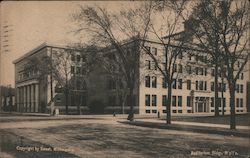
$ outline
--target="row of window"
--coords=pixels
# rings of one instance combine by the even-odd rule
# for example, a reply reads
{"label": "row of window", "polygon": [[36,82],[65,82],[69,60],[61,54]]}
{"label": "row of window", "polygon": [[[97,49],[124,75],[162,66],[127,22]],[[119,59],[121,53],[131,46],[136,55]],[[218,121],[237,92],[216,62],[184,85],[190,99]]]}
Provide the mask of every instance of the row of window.
{"label": "row of window", "polygon": [[236,107],[243,107],[243,98],[236,98]]}
{"label": "row of window", "polygon": [[86,75],[86,69],[82,67],[72,66],[71,67],[71,74],[84,75]]}
{"label": "row of window", "polygon": [[[157,95],[152,95],[146,94],[145,97],[145,106],[157,106]],[[178,107],[182,107],[182,96],[172,96],[172,106],[177,106],[178,104]],[[167,104],[167,95],[162,95],[162,106],[166,106]],[[190,106],[191,104],[190,105],[191,100],[189,96],[188,95],[188,99],[187,99],[189,103],[186,104]],[[152,98],[152,102],[151,100]]]}
{"label": "row of window", "polygon": [[[218,76],[220,77],[224,77],[225,79],[225,73],[224,75],[225,71],[218,70]],[[244,78],[244,73],[241,73],[238,77],[237,79],[239,79],[243,80]],[[214,76],[215,76],[215,70],[213,69],[211,69],[211,75]]]}
{"label": "row of window", "polygon": [[[150,114],[148,113],[152,113],[156,114],[157,112],[158,111],[154,109],[152,110],[145,110],[145,113]],[[181,113],[184,111],[182,110],[172,110],[172,113]],[[162,110],[162,113],[166,113],[166,110]],[[187,110],[187,113],[191,113],[191,110]]]}
{"label": "row of window", "polygon": [[239,93],[243,93],[244,89],[243,88],[243,84],[236,84],[236,92]]}
{"label": "row of window", "polygon": [[[157,77],[155,76],[146,76],[145,79],[145,87],[151,88],[149,87],[156,88],[157,88]],[[196,81],[195,84],[195,89],[198,90],[202,90],[206,91],[207,89],[207,81]],[[172,85],[173,89],[182,89],[183,80],[181,79],[177,79],[179,80],[174,80]],[[218,83],[218,91],[223,92],[221,91],[226,92],[226,84],[224,83]],[[236,92],[239,93],[243,93],[244,90],[243,85],[244,84],[237,84],[236,87]],[[168,86],[168,84],[165,78],[162,78],[162,88],[167,88]],[[191,84],[192,86],[191,80],[187,80],[186,82],[187,86],[187,90],[191,90]],[[211,82],[211,91],[213,91],[215,90],[215,86],[214,82]],[[177,84],[178,81],[178,86]]]}
{"label": "row of window", "polygon": [[[157,106],[157,95],[152,95],[146,94],[145,97],[145,106]],[[172,106],[174,107],[179,106],[177,107],[182,107],[182,96],[172,96]],[[243,107],[243,98],[236,98],[236,107]],[[227,99],[223,98],[223,102],[222,103],[222,98],[218,98],[218,101],[219,107],[222,107],[222,104],[225,108],[226,106],[226,100]],[[186,103],[187,107],[191,107],[192,105],[192,100],[191,96],[187,96]],[[167,95],[162,95],[162,106],[166,106],[167,104]],[[214,107],[215,100],[214,97],[211,97],[211,107]],[[151,96],[152,98],[152,103],[151,100]],[[195,98],[198,99],[198,97]],[[207,101],[209,101],[208,99]]]}
{"label": "row of window", "polygon": [[110,90],[116,89],[117,86],[122,89],[123,88],[124,88],[123,82],[121,80],[117,80],[117,81],[111,78],[108,78],[107,81],[107,88]]}
{"label": "row of window", "polygon": [[26,79],[32,77],[36,76],[38,73],[38,71],[34,70],[30,70],[32,71],[20,72],[18,75],[18,80]]}
{"label": "row of window", "polygon": [[78,55],[72,54],[71,57],[71,61],[72,61],[76,62],[74,61],[79,62],[86,62],[86,55],[82,55],[76,54]]}

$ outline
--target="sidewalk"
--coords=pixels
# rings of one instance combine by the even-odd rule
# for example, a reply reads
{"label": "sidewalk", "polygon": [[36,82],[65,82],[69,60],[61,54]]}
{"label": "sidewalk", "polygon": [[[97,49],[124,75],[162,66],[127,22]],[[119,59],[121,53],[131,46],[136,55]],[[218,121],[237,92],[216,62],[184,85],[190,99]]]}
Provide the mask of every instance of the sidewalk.
{"label": "sidewalk", "polygon": [[118,121],[118,122],[131,125],[145,127],[162,129],[171,130],[179,130],[183,131],[200,133],[213,134],[217,134],[227,136],[231,136],[244,137],[249,138],[250,136],[250,131],[249,126],[237,126],[236,124],[236,130],[231,130],[229,125],[218,124],[204,123],[190,122],[174,121],[170,122],[173,124],[167,125],[165,121],[166,120],[150,119],[134,119],[136,120],[131,122],[129,121]]}
{"label": "sidewalk", "polygon": [[[189,125],[194,126],[207,127],[211,127],[222,128],[229,129],[230,127],[230,125],[220,124],[204,123],[192,122],[176,121],[171,121],[171,122],[174,126],[175,124],[178,125]],[[166,121],[165,120],[155,119],[135,119],[138,120],[146,122],[164,123],[166,123]],[[237,126],[236,124],[236,128],[242,130],[250,130],[250,127],[248,126]]]}

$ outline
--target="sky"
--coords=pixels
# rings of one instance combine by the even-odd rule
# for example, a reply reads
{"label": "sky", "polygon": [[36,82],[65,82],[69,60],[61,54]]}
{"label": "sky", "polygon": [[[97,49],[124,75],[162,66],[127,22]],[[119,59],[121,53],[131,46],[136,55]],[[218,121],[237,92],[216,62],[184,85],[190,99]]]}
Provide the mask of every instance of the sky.
{"label": "sky", "polygon": [[[11,84],[14,88],[14,66],[13,61],[39,45],[45,42],[60,45],[65,45],[69,43],[75,42],[79,42],[79,38],[72,33],[72,31],[75,27],[71,20],[70,15],[75,12],[79,9],[79,5],[96,5],[105,6],[110,9],[117,10],[125,6],[128,6],[137,2],[119,1],[121,2],[107,1],[103,2],[99,1],[33,1],[2,1],[0,4],[0,9],[1,41],[6,40],[3,36],[3,26],[8,25],[8,43],[9,51],[5,52],[1,48],[0,65],[0,85],[7,85]],[[2,47],[3,45],[2,41],[1,43]]]}

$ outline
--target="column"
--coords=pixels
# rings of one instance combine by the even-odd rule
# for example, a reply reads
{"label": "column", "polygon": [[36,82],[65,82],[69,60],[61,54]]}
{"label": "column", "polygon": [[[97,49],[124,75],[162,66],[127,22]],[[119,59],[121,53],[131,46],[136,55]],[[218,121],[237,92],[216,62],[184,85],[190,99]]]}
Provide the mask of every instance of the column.
{"label": "column", "polygon": [[27,85],[27,112],[30,112],[30,87],[31,86]]}
{"label": "column", "polygon": [[22,112],[26,111],[25,110],[24,103],[24,85],[22,88],[22,95],[21,99],[22,103]]}
{"label": "column", "polygon": [[35,112],[40,112],[38,111],[39,103],[39,89],[38,84],[35,84]]}
{"label": "column", "polygon": [[16,111],[19,111],[19,87],[17,87],[16,98]]}
{"label": "column", "polygon": [[23,99],[24,109],[23,108],[24,112],[27,112],[27,89],[25,85],[24,87],[24,98],[23,96],[24,101]]}
{"label": "column", "polygon": [[35,112],[34,107],[34,85],[33,84],[31,85],[30,86],[31,91],[30,89],[30,94],[31,100],[30,98],[31,102],[30,105],[31,103],[31,112]]}
{"label": "column", "polygon": [[24,88],[20,87],[20,89],[19,93],[20,91],[19,102],[20,100],[19,105],[19,111],[22,112],[22,101],[23,89]]}

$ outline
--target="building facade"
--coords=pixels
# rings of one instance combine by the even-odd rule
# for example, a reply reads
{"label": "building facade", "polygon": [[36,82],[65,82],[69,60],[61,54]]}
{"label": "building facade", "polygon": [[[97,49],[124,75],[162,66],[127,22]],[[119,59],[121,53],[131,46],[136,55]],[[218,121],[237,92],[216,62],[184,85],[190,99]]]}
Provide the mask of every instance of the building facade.
{"label": "building facade", "polygon": [[[43,44],[20,58],[14,61],[15,66],[16,86],[17,92],[16,99],[17,111],[24,112],[40,112],[45,113],[50,111],[52,107],[60,109],[61,113],[65,111],[65,105],[68,104],[69,112],[74,113],[80,110],[83,113],[129,113],[126,97],[124,102],[124,88],[121,84],[122,78],[117,78],[107,73],[98,62],[94,64],[94,69],[88,74],[84,64],[88,60],[88,56],[84,56],[81,52],[71,50],[71,54],[67,58],[68,65],[66,70],[70,77],[65,81],[60,83],[57,78],[56,80],[54,75],[47,75],[42,79],[38,79],[39,72],[27,70],[25,66],[31,57],[37,57],[39,60],[46,56],[53,60],[57,58],[56,54],[61,51],[65,53],[66,48]],[[195,56],[194,50],[189,49],[179,55],[174,66],[174,71],[179,74],[176,78],[172,86],[173,87],[171,109],[173,114],[214,114],[214,69],[205,65],[201,61],[206,59],[208,55],[197,53]],[[163,77],[151,57],[142,51],[138,60],[140,64],[137,69],[138,77],[137,85],[134,91],[134,97],[135,113],[149,115],[166,114],[167,85]],[[249,71],[243,71],[237,81],[235,106],[236,108],[236,113],[243,113],[247,112],[247,100],[246,96],[247,90],[247,82],[249,82]],[[219,110],[221,114],[223,109],[225,114],[230,114],[229,99],[230,99],[228,85],[226,80],[223,76],[223,71],[220,71],[218,80],[219,86]],[[148,41],[144,43],[150,50],[152,54],[159,58],[163,58],[165,51],[164,46],[160,43],[153,41]],[[65,95],[65,82],[67,81],[71,87],[67,99]],[[63,60],[57,60],[56,65],[62,64]],[[63,77],[63,72],[60,73]]]}
{"label": "building facade", "polygon": [[[61,112],[65,112],[65,106],[67,101],[68,108],[68,112],[73,111],[75,112],[83,109],[86,107],[86,86],[84,78],[85,72],[84,65],[86,57],[81,54],[77,51],[74,51],[68,48],[59,46],[51,45],[44,43],[13,62],[15,65],[15,77],[16,99],[17,111],[22,112],[31,112],[48,113],[52,111],[56,108],[60,109]],[[67,97],[65,96],[65,92],[67,92]]]}
{"label": "building facade", "polygon": [[[188,49],[176,57],[176,63],[173,69],[178,77],[174,80],[172,94],[171,109],[172,114],[187,114],[191,113],[200,114],[214,114],[215,109],[214,100],[215,83],[214,82],[215,71],[213,67],[209,67],[203,62],[209,58],[207,54],[198,52],[195,50]],[[139,113],[142,114],[162,114],[166,113],[167,90],[168,88],[163,76],[157,68],[153,59],[145,53],[140,59],[143,64],[142,68],[140,68],[141,80],[145,80],[139,85]],[[246,64],[246,67],[240,75],[236,85],[235,102],[236,113],[243,113],[247,112],[247,99],[246,95],[247,91],[247,82],[249,82],[249,71]],[[230,114],[230,98],[229,89],[226,78],[224,77],[223,70],[219,70],[218,86],[219,94],[219,111],[221,115],[224,106],[224,114]],[[149,41],[145,44],[155,57],[164,58],[165,49],[163,45],[154,41]]]}

